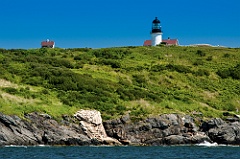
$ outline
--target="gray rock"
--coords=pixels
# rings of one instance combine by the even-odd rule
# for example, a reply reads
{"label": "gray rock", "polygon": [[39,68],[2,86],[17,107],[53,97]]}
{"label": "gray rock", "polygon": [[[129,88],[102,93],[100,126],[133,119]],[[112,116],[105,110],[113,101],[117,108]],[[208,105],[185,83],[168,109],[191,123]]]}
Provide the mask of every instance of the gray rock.
{"label": "gray rock", "polygon": [[201,127],[196,126],[194,118],[187,115],[186,116],[175,114],[166,114],[154,117],[149,117],[148,119],[136,122],[131,121],[129,114],[123,116],[118,119],[110,120],[102,122],[99,111],[83,111],[76,114],[76,118],[65,116],[60,123],[56,121],[47,115],[35,113],[26,114],[24,120],[16,116],[10,116],[0,113],[0,146],[9,145],[37,145],[41,144],[52,145],[100,145],[104,144],[113,145],[120,145],[121,143],[125,145],[166,145],[189,144],[197,144],[205,141],[212,142],[216,142],[219,144],[227,144],[240,145],[240,123],[238,120],[224,121],[220,118],[212,119],[202,123]]}
{"label": "gray rock", "polygon": [[232,122],[228,123],[224,121],[221,119],[213,119],[204,123],[203,124],[203,129],[213,142],[217,142],[219,144],[227,144],[236,145],[240,145],[240,124],[237,120],[237,122]]}
{"label": "gray rock", "polygon": [[170,135],[172,136],[168,136],[164,138],[164,144],[169,145],[176,145],[187,144],[191,143],[191,140],[188,138],[181,135]]}
{"label": "gray rock", "polygon": [[202,126],[201,127],[202,131],[205,131],[203,132],[210,130],[208,129],[216,128],[222,125],[226,124],[227,123],[223,121],[223,120],[219,118],[216,118],[212,119],[206,122],[203,122]]}
{"label": "gray rock", "polygon": [[129,114],[125,114],[127,115],[123,115],[120,120],[122,120],[120,121],[124,124],[131,121],[130,116]]}
{"label": "gray rock", "polygon": [[91,145],[91,139],[84,135],[79,125],[75,124],[71,124],[71,126],[61,125],[54,120],[48,117],[41,115],[37,113],[30,113],[24,117],[28,120],[23,120],[15,116],[9,116],[0,114],[0,146],[7,145],[37,145],[41,144],[54,145]]}
{"label": "gray rock", "polygon": [[133,123],[134,122],[116,122],[115,119],[113,123],[111,120],[104,122],[104,126],[106,129],[106,133],[111,137],[124,139],[129,141],[133,144],[144,145],[161,145],[165,144],[167,145],[172,144],[170,145],[181,144],[195,144],[200,143],[204,141],[211,141],[209,137],[203,132],[202,133],[198,132],[199,129],[194,122],[193,118],[189,116],[182,116],[175,114],[166,114],[155,117],[152,117],[145,120]]}

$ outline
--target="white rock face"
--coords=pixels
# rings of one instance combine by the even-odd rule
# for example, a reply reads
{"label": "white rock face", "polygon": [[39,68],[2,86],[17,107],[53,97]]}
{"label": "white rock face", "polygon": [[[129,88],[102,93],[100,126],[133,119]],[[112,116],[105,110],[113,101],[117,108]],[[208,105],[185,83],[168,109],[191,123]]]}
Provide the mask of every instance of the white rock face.
{"label": "white rock face", "polygon": [[108,142],[106,143],[120,144],[120,142],[119,141],[109,137],[107,135],[104,127],[103,127],[101,115],[99,111],[95,110],[80,110],[74,114],[74,118],[75,117],[79,120],[82,127],[87,136],[92,139],[96,139],[99,141]]}

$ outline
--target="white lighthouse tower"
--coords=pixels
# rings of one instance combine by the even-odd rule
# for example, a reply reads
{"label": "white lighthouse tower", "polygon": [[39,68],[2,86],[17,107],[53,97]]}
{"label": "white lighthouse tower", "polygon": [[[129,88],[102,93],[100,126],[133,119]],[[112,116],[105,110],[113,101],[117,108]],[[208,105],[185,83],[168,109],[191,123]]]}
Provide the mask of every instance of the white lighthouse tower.
{"label": "white lighthouse tower", "polygon": [[151,39],[151,45],[154,46],[158,45],[159,44],[162,42],[162,33],[161,29],[160,22],[156,16],[155,20],[153,20],[152,24]]}

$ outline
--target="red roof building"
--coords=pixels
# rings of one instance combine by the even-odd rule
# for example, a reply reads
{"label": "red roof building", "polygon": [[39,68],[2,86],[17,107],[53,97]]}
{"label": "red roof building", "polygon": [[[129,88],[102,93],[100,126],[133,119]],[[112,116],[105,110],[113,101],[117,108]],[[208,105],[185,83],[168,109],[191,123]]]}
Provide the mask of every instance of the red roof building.
{"label": "red roof building", "polygon": [[51,41],[47,39],[46,41],[42,41],[41,43],[41,47],[44,48],[54,48],[55,46],[55,42],[53,41]]}
{"label": "red roof building", "polygon": [[152,44],[151,45],[151,40],[145,40],[143,46],[151,46]]}
{"label": "red roof building", "polygon": [[177,45],[175,46],[179,45],[178,40],[179,39],[172,39],[168,38],[167,40],[162,40],[162,43],[166,43],[166,45]]}
{"label": "red roof building", "polygon": [[[169,46],[172,45],[178,46],[179,44],[178,39],[173,39],[167,38],[169,39],[162,40],[161,44],[165,44]],[[152,46],[151,41],[152,40],[145,40],[143,46]]]}

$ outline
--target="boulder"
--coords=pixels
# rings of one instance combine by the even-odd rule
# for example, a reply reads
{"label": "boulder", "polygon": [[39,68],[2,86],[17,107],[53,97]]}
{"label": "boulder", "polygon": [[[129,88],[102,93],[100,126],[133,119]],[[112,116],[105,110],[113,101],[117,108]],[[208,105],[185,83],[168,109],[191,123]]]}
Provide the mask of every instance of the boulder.
{"label": "boulder", "polygon": [[121,143],[117,140],[113,138],[108,137],[106,133],[105,129],[103,126],[101,115],[99,111],[93,110],[81,110],[76,113],[75,113],[74,117],[76,117],[80,122],[80,124],[83,130],[87,136],[91,139],[95,139],[99,141],[101,143],[109,145],[121,145]]}
{"label": "boulder", "polygon": [[240,124],[238,121],[232,122],[226,122],[221,119],[212,119],[208,121],[203,123],[202,126],[202,130],[209,136],[211,140],[219,144],[227,144],[236,145],[240,145]]}
{"label": "boulder", "polygon": [[187,144],[191,143],[189,138],[185,137],[181,135],[171,135],[164,138],[164,144],[169,145],[178,145]]}

